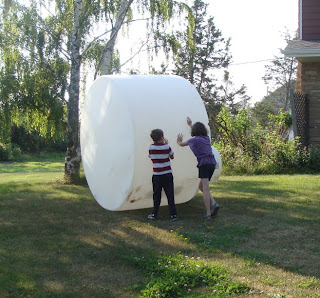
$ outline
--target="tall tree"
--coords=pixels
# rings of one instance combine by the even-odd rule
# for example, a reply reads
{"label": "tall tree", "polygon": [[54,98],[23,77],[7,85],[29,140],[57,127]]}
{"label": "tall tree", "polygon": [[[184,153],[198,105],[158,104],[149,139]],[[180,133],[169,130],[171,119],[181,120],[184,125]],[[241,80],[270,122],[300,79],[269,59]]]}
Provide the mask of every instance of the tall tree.
{"label": "tall tree", "polygon": [[214,20],[212,16],[207,17],[207,8],[208,4],[201,0],[194,0],[191,9],[192,14],[194,18],[192,22],[187,24],[187,29],[182,33],[176,33],[180,46],[177,52],[174,73],[183,77],[190,81],[196,88],[208,108],[213,107],[217,102],[217,88],[214,75],[212,70],[227,67],[231,58],[229,54],[229,46],[230,40],[225,40],[222,36],[222,32],[215,27]]}
{"label": "tall tree", "polygon": [[[60,61],[66,62],[70,68],[67,79],[69,84],[67,89],[68,93],[67,108],[68,126],[69,130],[68,137],[68,148],[66,156],[65,177],[72,182],[78,181],[80,176],[79,110],[79,100],[82,63],[94,59],[98,74],[113,74],[112,64],[115,52],[115,41],[120,30],[123,25],[133,19],[133,13],[144,13],[149,15],[148,29],[152,32],[157,32],[177,12],[186,7],[181,3],[171,0],[54,0],[30,0],[28,4],[24,5],[18,1],[11,0],[11,5],[15,5],[15,10],[11,10],[11,19],[19,14],[21,22],[19,28],[21,32],[28,32],[31,28],[33,33],[30,38],[27,33],[25,38],[20,38],[18,46],[24,51],[28,51],[32,48],[32,53],[25,59],[38,59],[56,76],[56,71],[53,66]],[[32,47],[24,41],[29,40],[35,44],[40,40],[37,36],[42,40],[42,47]],[[22,22],[23,17],[28,17],[32,22]],[[99,35],[94,37],[94,33],[99,26]],[[131,8],[134,4],[136,9]]]}
{"label": "tall tree", "polygon": [[[61,60],[54,59],[54,63],[48,63],[44,56],[45,49],[43,32],[38,30],[34,25],[34,21],[31,11],[25,12],[17,2],[13,1],[8,1],[1,12],[0,35],[0,70],[1,74],[0,81],[1,86],[0,93],[0,115],[5,115],[5,122],[1,126],[0,140],[10,143],[10,129],[13,123],[17,125],[23,125],[27,130],[32,131],[41,136],[51,137],[56,138],[64,130],[65,122],[63,118],[65,104],[64,95],[66,88],[66,74],[68,70],[68,66]],[[56,51],[51,51],[50,59],[54,58]],[[0,117],[4,121],[4,117]]]}
{"label": "tall tree", "polygon": [[[266,84],[271,86],[275,89],[279,89],[283,91],[282,98],[283,96],[283,105],[282,110],[287,111],[289,107],[288,107],[290,100],[290,90],[294,88],[294,84],[296,79],[297,65],[297,60],[293,57],[274,56],[274,58],[269,65],[265,65],[266,72],[263,78]],[[284,38],[287,43],[292,39],[289,33],[285,31]]]}
{"label": "tall tree", "polygon": [[[65,176],[75,182],[79,177],[79,165],[80,161],[79,147],[79,113],[78,109],[79,105],[79,93],[80,67],[82,55],[80,53],[80,44],[85,38],[84,31],[81,26],[82,22],[81,19],[85,18],[89,25],[87,13],[87,6],[92,5],[91,1],[79,0],[74,2],[74,22],[72,35],[73,37],[71,44],[72,45],[71,58],[72,63],[71,67],[70,88],[70,99],[68,109],[68,119],[71,133],[69,137],[69,143],[66,158]],[[108,15],[111,26],[109,38],[104,47],[100,57],[97,72],[100,68],[100,75],[112,74],[112,64],[116,39],[119,31],[123,25],[126,17],[130,11],[129,17],[131,17],[131,6],[134,0],[123,0],[119,1],[105,1],[104,5],[100,11],[104,15]],[[172,0],[145,0],[141,1],[137,1],[137,5],[150,12],[151,21],[151,25],[153,25],[153,20],[157,20],[156,24],[169,20],[173,14],[173,4],[177,3]],[[88,47],[92,46],[95,42],[90,42]]]}
{"label": "tall tree", "polygon": [[0,133],[0,142],[6,143],[10,143],[10,129],[12,121],[11,120],[12,109],[13,105],[12,96],[18,88],[18,81],[16,76],[17,68],[17,61],[20,61],[20,55],[18,49],[15,47],[13,47],[10,39],[10,35],[14,35],[16,30],[8,21],[8,12],[9,8],[5,6],[1,11],[2,22],[1,26],[0,37],[0,76],[0,124],[1,128]]}

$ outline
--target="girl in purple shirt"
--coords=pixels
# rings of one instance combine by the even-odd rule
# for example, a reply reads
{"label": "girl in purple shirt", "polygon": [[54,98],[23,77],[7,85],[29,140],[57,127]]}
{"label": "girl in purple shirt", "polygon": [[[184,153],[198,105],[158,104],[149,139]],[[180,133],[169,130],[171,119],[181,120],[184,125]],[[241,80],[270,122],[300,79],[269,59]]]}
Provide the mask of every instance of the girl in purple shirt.
{"label": "girl in purple shirt", "polygon": [[212,154],[211,142],[206,128],[203,123],[197,122],[192,125],[191,119],[187,116],[187,123],[191,128],[191,134],[192,138],[185,142],[183,140],[183,136],[180,132],[177,137],[177,143],[181,146],[189,146],[192,151],[196,157],[198,162],[197,166],[199,170],[199,178],[201,179],[199,184],[199,188],[203,193],[204,203],[206,210],[206,214],[203,219],[209,219],[218,213],[219,207],[218,203],[214,200],[210,192],[209,183],[215,169],[216,162],[213,152]]}

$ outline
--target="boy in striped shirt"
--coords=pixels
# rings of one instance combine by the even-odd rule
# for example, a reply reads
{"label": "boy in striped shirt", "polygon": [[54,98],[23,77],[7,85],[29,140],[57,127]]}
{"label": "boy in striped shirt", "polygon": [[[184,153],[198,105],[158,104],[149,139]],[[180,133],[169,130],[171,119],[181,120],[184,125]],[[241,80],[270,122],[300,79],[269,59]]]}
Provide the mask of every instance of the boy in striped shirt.
{"label": "boy in striped shirt", "polygon": [[175,206],[174,195],[174,188],[172,171],[171,167],[170,160],[174,158],[174,153],[171,148],[168,144],[168,141],[164,137],[163,131],[160,129],[155,129],[151,131],[150,136],[154,142],[149,148],[149,156],[153,163],[153,174],[152,178],[153,190],[153,200],[154,206],[152,212],[147,218],[152,220],[156,219],[161,201],[161,194],[163,188],[167,197],[171,220],[177,220],[177,215]]}

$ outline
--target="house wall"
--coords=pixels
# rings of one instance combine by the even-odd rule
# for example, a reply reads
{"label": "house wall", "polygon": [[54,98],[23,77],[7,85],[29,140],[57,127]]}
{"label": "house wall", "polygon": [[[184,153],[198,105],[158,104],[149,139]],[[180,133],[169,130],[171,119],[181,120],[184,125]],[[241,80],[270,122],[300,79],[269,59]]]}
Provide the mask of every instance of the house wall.
{"label": "house wall", "polygon": [[299,83],[297,83],[297,92],[308,94],[309,98],[309,144],[320,145],[320,82],[320,62],[312,62],[308,63],[304,62],[298,64],[301,71],[297,73],[302,77],[298,78]]}
{"label": "house wall", "polygon": [[302,88],[302,81],[301,74],[302,64],[299,60],[298,62],[297,70],[296,85],[296,90],[294,91],[301,93],[303,93]]}
{"label": "house wall", "polygon": [[[320,0],[300,0],[299,11],[300,9],[299,16],[299,23],[301,28],[300,29],[300,39],[305,40],[320,40]],[[301,23],[302,20],[302,25]]]}

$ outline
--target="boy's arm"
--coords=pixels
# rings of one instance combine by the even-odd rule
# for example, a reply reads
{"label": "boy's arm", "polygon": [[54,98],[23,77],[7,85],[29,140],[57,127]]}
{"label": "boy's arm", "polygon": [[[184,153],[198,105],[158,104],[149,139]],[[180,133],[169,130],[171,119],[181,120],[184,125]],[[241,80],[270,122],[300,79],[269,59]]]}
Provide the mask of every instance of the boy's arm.
{"label": "boy's arm", "polygon": [[174,153],[171,148],[169,145],[169,147],[170,151],[169,156],[170,159],[174,159]]}
{"label": "boy's arm", "polygon": [[151,158],[151,146],[150,144],[149,149],[148,154],[149,152],[148,157]]}

